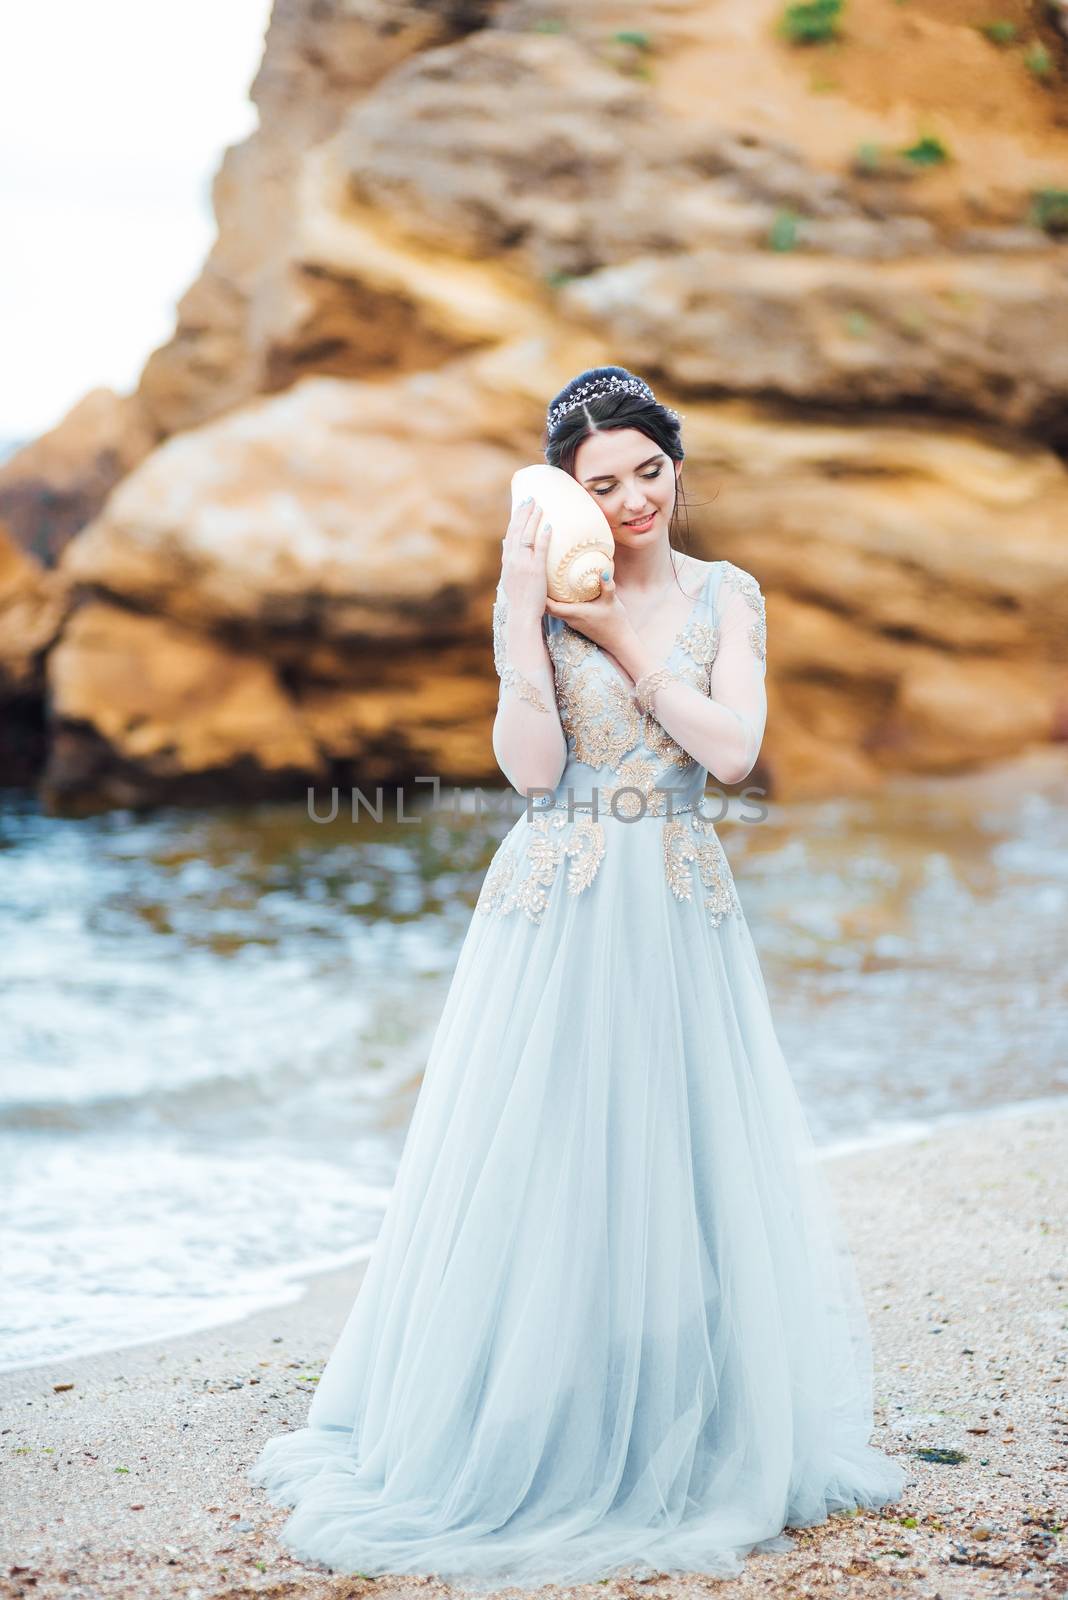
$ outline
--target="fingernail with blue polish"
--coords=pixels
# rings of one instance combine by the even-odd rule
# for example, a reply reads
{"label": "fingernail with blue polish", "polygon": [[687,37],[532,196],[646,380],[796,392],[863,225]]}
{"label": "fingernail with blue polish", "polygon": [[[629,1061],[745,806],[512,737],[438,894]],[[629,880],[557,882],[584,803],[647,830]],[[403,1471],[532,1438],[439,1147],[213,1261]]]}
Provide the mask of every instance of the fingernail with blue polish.
{"label": "fingernail with blue polish", "polygon": [[610,577],[610,572],[607,570],[601,572],[602,581],[603,580],[607,581]]}

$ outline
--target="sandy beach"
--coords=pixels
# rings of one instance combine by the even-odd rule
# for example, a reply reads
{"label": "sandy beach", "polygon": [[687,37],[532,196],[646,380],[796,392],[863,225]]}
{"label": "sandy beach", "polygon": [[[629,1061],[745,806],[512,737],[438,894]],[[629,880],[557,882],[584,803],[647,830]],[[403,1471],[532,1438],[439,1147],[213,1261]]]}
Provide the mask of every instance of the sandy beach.
{"label": "sandy beach", "polygon": [[[876,1444],[903,1460],[909,1474],[901,1503],[880,1512],[859,1511],[794,1534],[794,1551],[749,1557],[744,1575],[726,1581],[697,1575],[588,1585],[588,1595],[670,1597],[719,1591],[735,1600],[772,1596],[941,1597],[1060,1595],[1068,1592],[1068,1258],[1065,1245],[1068,1101],[940,1126],[920,1139],[829,1157],[824,1164],[854,1248],[872,1325],[876,1366]],[[274,1538],[288,1514],[246,1483],[245,1469],[269,1434],[303,1425],[313,1387],[357,1290],[363,1265],[314,1277],[301,1300],[224,1327],[181,1338],[1,1375],[3,1479],[1,1595],[85,1600],[89,1597],[339,1597],[451,1590],[432,1578],[338,1576],[293,1559]]]}

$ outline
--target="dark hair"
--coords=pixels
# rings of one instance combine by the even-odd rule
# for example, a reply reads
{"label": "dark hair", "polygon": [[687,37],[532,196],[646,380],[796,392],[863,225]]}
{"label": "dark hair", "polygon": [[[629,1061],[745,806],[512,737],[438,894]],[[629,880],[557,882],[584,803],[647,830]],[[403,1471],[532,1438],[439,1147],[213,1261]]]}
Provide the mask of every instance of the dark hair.
{"label": "dark hair", "polygon": [[[619,390],[610,390],[582,400],[564,415],[552,430],[546,429],[543,446],[545,460],[574,476],[575,460],[579,445],[593,432],[614,429],[636,429],[649,437],[673,461],[682,461],[685,455],[679,421],[663,404],[647,396]],[[615,376],[624,380],[635,380],[637,376],[622,366],[602,366],[584,370],[571,379],[550,403],[549,410],[568,401],[580,387],[594,380]],[[678,529],[680,504],[684,513],[688,513],[680,473],[669,533],[669,546],[675,549],[674,536]],[[688,515],[683,520],[685,538],[689,537]]]}

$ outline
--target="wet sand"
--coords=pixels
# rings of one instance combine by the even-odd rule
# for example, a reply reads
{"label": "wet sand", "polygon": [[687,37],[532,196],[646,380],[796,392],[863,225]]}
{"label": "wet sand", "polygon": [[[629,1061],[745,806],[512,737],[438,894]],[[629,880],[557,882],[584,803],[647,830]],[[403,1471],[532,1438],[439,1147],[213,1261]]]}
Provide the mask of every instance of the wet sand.
{"label": "wet sand", "polygon": [[[899,1596],[938,1600],[1068,1594],[1068,1204],[1068,1099],[1062,1104],[944,1125],[915,1141],[831,1156],[824,1164],[852,1242],[872,1326],[876,1367],[876,1444],[903,1460],[908,1474],[902,1500],[894,1507],[834,1516],[816,1528],[793,1532],[794,1551],[750,1556],[739,1578],[664,1577],[541,1591],[548,1595],[663,1600],[702,1592],[737,1600],[836,1595],[862,1600]],[[301,1300],[227,1326],[160,1343],[0,1375],[3,1487],[0,1515],[0,1595],[90,1600],[100,1597],[298,1597],[313,1600],[451,1592],[435,1578],[338,1576],[290,1557],[273,1536],[288,1515],[245,1482],[245,1471],[268,1435],[303,1425],[315,1380],[349,1311],[363,1264],[312,1278]],[[925,1458],[924,1451],[962,1452],[960,1461]]]}

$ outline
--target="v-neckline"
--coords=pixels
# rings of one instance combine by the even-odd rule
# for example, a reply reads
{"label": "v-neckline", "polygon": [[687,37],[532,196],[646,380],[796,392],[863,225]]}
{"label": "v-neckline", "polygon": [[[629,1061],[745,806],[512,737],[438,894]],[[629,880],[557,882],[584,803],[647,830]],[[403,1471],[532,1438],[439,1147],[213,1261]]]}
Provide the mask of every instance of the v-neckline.
{"label": "v-neckline", "polygon": [[[691,624],[698,607],[703,600],[708,581],[715,563],[710,563],[706,571],[699,590],[683,622],[673,637],[663,657],[664,662],[674,653],[681,639]],[[620,678],[633,690],[634,682],[615,659],[595,641],[591,641],[596,651],[601,655],[611,671]]]}

